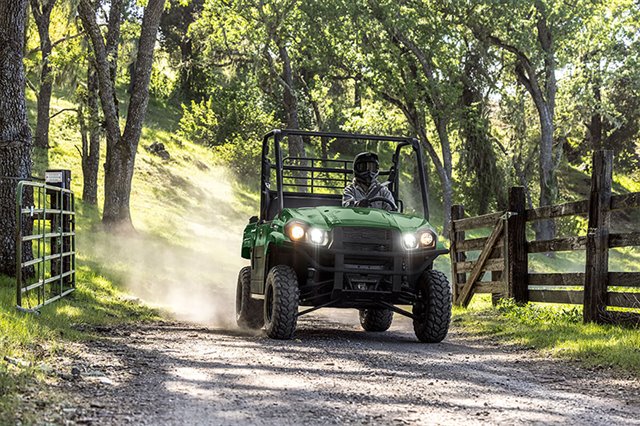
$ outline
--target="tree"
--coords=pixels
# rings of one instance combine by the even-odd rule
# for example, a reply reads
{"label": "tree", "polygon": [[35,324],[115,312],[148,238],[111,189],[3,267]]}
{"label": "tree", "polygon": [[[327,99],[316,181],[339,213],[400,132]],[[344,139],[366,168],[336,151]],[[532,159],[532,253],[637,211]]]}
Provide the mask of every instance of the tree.
{"label": "tree", "polygon": [[28,124],[24,89],[26,84],[22,60],[24,53],[25,27],[27,0],[0,0],[0,87],[2,91],[0,95],[0,274],[14,275],[16,271],[15,246],[16,218],[15,209],[17,184],[19,180],[29,179],[31,174],[31,134]]}
{"label": "tree", "polygon": [[115,70],[108,51],[109,41],[118,33],[123,13],[116,14],[114,10],[122,11],[122,0],[114,0],[111,5],[109,23],[109,30],[105,41],[96,18],[95,8],[90,0],[80,0],[78,7],[80,17],[91,39],[98,77],[100,99],[104,116],[107,147],[105,170],[105,202],[103,212],[103,223],[111,229],[132,229],[130,210],[130,196],[136,152],[139,142],[149,97],[148,89],[158,28],[164,5],[166,0],[150,0],[144,10],[131,96],[124,130],[121,134],[114,80]]}
{"label": "tree", "polygon": [[[539,206],[554,205],[558,198],[558,185],[556,172],[562,155],[563,143],[554,141],[555,126],[556,96],[558,87],[556,73],[559,65],[558,60],[564,46],[573,37],[592,7],[593,2],[579,2],[580,4],[559,4],[542,0],[536,0],[531,7],[522,7],[521,3],[513,1],[498,6],[494,4],[482,3],[475,4],[464,19],[476,38],[487,46],[492,46],[506,53],[503,60],[511,61],[517,81],[527,90],[536,107],[540,129],[538,173],[539,177]],[[537,221],[536,238],[540,240],[552,239],[555,235],[555,222],[551,220]],[[532,31],[535,37],[531,37]]]}
{"label": "tree", "polygon": [[462,144],[460,154],[458,185],[466,184],[465,191],[465,199],[473,202],[477,214],[484,214],[488,213],[491,200],[495,197],[497,209],[503,209],[507,206],[505,185],[498,163],[498,159],[494,150],[489,118],[489,110],[483,90],[487,85],[485,81],[486,68],[478,51],[469,45],[464,60],[462,79],[463,86],[460,100],[461,108],[459,121]]}
{"label": "tree", "polygon": [[[382,98],[402,111],[421,142],[434,165],[442,187],[444,217],[443,232],[446,236],[453,199],[453,160],[450,136],[450,125],[456,113],[460,90],[459,54],[456,50],[456,35],[441,15],[432,13],[435,6],[405,2],[402,6],[403,12],[395,2],[382,2],[367,0],[370,17],[366,36],[368,44],[372,44],[369,57],[375,58],[375,63],[369,64],[368,68],[374,70],[375,77],[368,79],[374,84],[374,89]],[[428,124],[433,126],[440,150],[429,135]],[[378,29],[376,21],[387,36],[386,40],[377,39]]]}
{"label": "tree", "polygon": [[170,0],[170,6],[163,13],[160,24],[161,40],[163,47],[169,51],[179,50],[180,55],[179,68],[179,87],[180,95],[186,99],[192,99],[196,91],[196,81],[200,73],[196,58],[197,54],[194,51],[194,46],[193,39],[189,31],[191,26],[195,21],[198,14],[202,9],[204,0],[192,0],[186,4],[180,0]]}
{"label": "tree", "polygon": [[615,0],[597,6],[585,23],[584,28],[570,43],[574,58],[570,76],[562,89],[559,112],[561,121],[566,123],[568,144],[567,155],[577,164],[590,164],[591,152],[598,149],[614,149],[616,171],[633,172],[640,164],[640,154],[636,152],[636,144],[640,130],[640,71],[637,65],[640,60],[640,41],[638,37],[640,29],[640,7],[631,0]]}
{"label": "tree", "polygon": [[38,30],[40,46],[41,58],[40,87],[37,93],[37,120],[35,140],[34,146],[45,149],[49,147],[50,104],[52,92],[52,71],[50,61],[50,56],[52,52],[52,44],[49,32],[52,11],[57,0],[30,0],[32,13]]}
{"label": "tree", "polygon": [[[217,30],[209,30],[214,33],[212,39],[222,47],[222,54],[232,61],[243,57],[253,62],[260,73],[266,73],[268,79],[261,87],[267,94],[278,101],[283,109],[285,127],[292,129],[300,129],[300,116],[297,84],[300,77],[292,54],[299,45],[295,38],[298,33],[301,19],[300,4],[299,0],[279,0],[270,2],[241,0],[229,1],[211,0],[205,4],[205,19],[209,20],[216,19],[216,22],[209,22],[209,29],[213,25]],[[289,155],[293,157],[304,157],[302,138],[295,136],[290,136],[287,140]]]}
{"label": "tree", "polygon": [[87,83],[86,90],[81,91],[80,100],[78,110],[78,121],[80,129],[82,142],[81,155],[81,163],[83,178],[83,191],[82,198],[85,203],[92,205],[97,205],[98,176],[100,155],[100,141],[101,135],[98,98],[98,78],[93,59],[89,58],[87,62]]}

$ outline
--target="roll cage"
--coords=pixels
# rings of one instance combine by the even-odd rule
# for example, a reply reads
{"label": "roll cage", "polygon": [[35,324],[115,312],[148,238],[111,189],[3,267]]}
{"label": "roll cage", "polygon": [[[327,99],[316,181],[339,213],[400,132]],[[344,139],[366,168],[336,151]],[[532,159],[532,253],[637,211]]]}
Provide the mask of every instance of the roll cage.
{"label": "roll cage", "polygon": [[[379,143],[388,142],[397,144],[390,169],[380,171],[380,176],[386,176],[390,182],[389,189],[396,200],[398,199],[400,154],[403,147],[411,146],[416,155],[417,167],[424,218],[429,221],[429,210],[426,183],[426,177],[422,160],[423,156],[422,147],[416,138],[343,133],[306,131],[287,129],[275,129],[264,136],[262,144],[260,222],[271,220],[285,208],[291,208],[317,206],[341,205],[341,195],[337,193],[325,193],[329,190],[343,189],[352,180],[351,160],[340,160],[309,157],[283,157],[281,146],[282,139],[289,136],[299,136],[303,138],[314,137],[348,140],[361,140]],[[275,166],[276,189],[271,188],[271,170]],[[275,165],[269,159],[271,141],[274,148]],[[284,188],[291,188],[295,190],[288,191]]]}

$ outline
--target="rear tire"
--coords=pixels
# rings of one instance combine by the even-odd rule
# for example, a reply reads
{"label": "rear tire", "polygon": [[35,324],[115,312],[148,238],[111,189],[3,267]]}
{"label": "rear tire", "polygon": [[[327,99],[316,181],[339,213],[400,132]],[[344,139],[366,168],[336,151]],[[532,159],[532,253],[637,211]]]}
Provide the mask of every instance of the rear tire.
{"label": "rear tire", "polygon": [[236,293],[236,322],[240,328],[258,329],[262,327],[264,323],[262,302],[251,297],[251,267],[244,267],[239,271]]}
{"label": "rear tire", "polygon": [[382,332],[388,330],[392,324],[393,316],[393,312],[388,309],[360,309],[359,314],[360,324],[365,331],[372,332]]}
{"label": "rear tire", "polygon": [[264,320],[266,333],[271,338],[285,340],[292,338],[296,329],[299,300],[299,291],[297,275],[291,267],[284,265],[277,265],[270,270],[266,280],[266,286],[264,306]]}
{"label": "rear tire", "polygon": [[413,313],[415,317],[413,321],[414,331],[417,337],[421,342],[430,343],[437,343],[442,341],[446,336],[448,332],[451,317],[452,301],[452,294],[450,285],[448,279],[442,272],[433,270],[427,270],[421,277],[418,283],[416,296],[417,300],[413,307]]}

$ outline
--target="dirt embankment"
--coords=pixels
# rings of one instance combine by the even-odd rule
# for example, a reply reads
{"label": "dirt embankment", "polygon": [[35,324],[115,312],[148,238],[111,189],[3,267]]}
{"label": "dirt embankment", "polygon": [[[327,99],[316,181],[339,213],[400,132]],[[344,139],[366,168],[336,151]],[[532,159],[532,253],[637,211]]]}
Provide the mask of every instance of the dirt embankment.
{"label": "dirt embankment", "polygon": [[588,370],[573,364],[536,357],[531,351],[500,346],[490,341],[469,336],[454,327],[444,343],[433,345],[417,344],[408,320],[396,317],[391,330],[385,333],[366,333],[360,330],[355,313],[327,309],[327,312],[301,318],[296,340],[270,341],[261,332],[252,334],[237,330],[202,327],[179,323],[142,326],[123,330],[102,330],[103,339],[85,345],[72,347],[57,367],[61,377],[56,380],[55,391],[62,395],[61,401],[37,408],[40,422],[96,424],[138,424],[161,425],[203,424],[419,424],[529,423],[552,424],[640,424],[640,383],[634,377],[611,377],[611,372]]}

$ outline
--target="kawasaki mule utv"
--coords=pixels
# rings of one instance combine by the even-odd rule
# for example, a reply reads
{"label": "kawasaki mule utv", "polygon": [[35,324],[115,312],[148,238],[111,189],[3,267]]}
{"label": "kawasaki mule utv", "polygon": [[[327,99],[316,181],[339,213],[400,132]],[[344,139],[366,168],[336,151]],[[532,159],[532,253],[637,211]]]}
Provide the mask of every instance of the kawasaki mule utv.
{"label": "kawasaki mule utv", "polygon": [[[312,132],[293,130],[273,130],[263,138],[260,216],[251,218],[244,231],[241,256],[250,260],[250,264],[239,272],[236,297],[236,315],[238,326],[257,329],[264,326],[269,337],[277,339],[291,339],[295,331],[298,317],[324,307],[359,309],[361,326],[367,331],[385,331],[391,326],[393,312],[412,318],[416,337],[423,342],[440,342],[447,335],[451,313],[451,287],[445,275],[432,269],[434,258],[448,252],[437,240],[436,233],[429,223],[426,182],[421,147],[417,139],[353,134]],[[343,147],[353,144],[364,144],[368,147],[384,143],[392,147],[388,168],[380,168],[379,174],[396,201],[390,210],[361,207],[342,207],[342,190],[351,181],[352,169],[351,160],[302,157],[283,157],[281,142],[291,136],[309,142],[313,138],[321,138],[326,147],[327,141],[333,141]],[[408,171],[417,170],[418,197],[421,215],[405,214],[403,203],[398,197],[401,175],[400,158],[412,158],[418,163],[409,165]],[[383,197],[373,197],[370,202],[384,201]],[[411,312],[399,306],[412,306]],[[271,178],[275,176],[275,189]]]}

